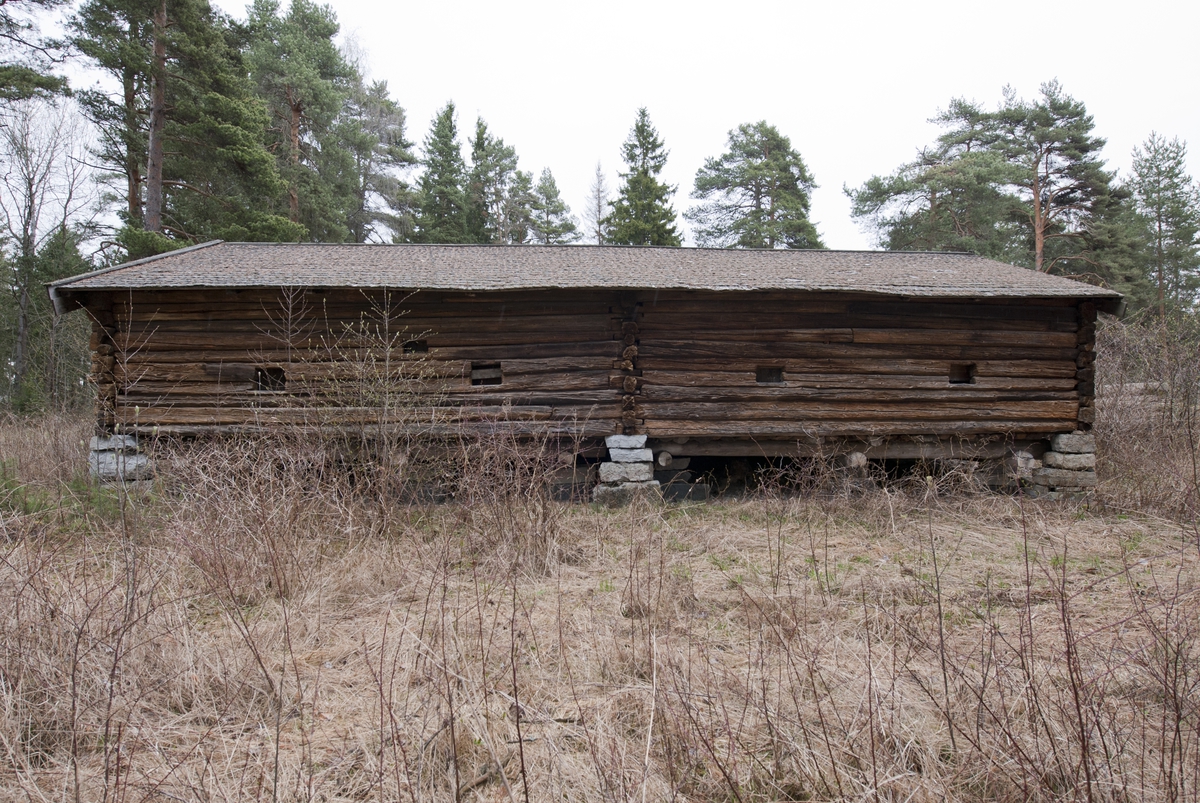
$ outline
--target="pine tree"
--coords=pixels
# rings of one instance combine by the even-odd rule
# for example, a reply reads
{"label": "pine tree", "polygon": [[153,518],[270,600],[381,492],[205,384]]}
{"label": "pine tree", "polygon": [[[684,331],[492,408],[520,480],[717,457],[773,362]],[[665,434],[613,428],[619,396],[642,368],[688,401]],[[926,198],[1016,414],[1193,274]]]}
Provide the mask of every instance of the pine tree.
{"label": "pine tree", "polygon": [[658,177],[664,167],[668,154],[649,119],[647,111],[644,107],[639,109],[635,123],[621,151],[629,172],[621,173],[623,183],[604,223],[609,232],[606,240],[614,244],[637,245],[680,246],[681,239],[675,225],[676,214],[669,201],[676,189],[659,181]]}
{"label": "pine tree", "polygon": [[1093,135],[1094,122],[1082,103],[1065,94],[1056,80],[1041,86],[1041,99],[1031,103],[1018,99],[1010,88],[1005,89],[1003,106],[988,120],[992,129],[989,147],[1004,158],[1012,170],[1007,180],[1023,203],[1026,227],[1032,243],[1033,267],[1039,271],[1049,272],[1064,263],[1076,258],[1094,202],[1109,193],[1112,178],[1099,154],[1106,141]]}
{"label": "pine tree", "polygon": [[685,217],[697,224],[696,241],[702,246],[754,248],[823,248],[818,233],[808,218],[811,192],[816,185],[799,153],[792,148],[790,140],[764,121],[743,125],[729,132],[728,151],[720,157],[708,159],[697,173],[692,197],[706,202],[689,211]]}
{"label": "pine tree", "polygon": [[890,176],[873,176],[858,190],[845,189],[852,202],[852,216],[869,223],[877,232],[880,246],[892,250],[969,251],[1005,261],[1024,261],[1020,230],[1021,202],[1007,185],[1012,171],[1003,156],[990,150],[990,115],[972,103],[955,98],[947,109],[932,120],[946,129],[933,146],[922,150],[917,160],[902,166]]}
{"label": "pine tree", "polygon": [[972,103],[958,100],[934,120],[948,129],[917,163],[905,166],[890,177],[874,177],[857,191],[848,191],[854,202],[854,216],[871,221],[887,247],[971,250],[1043,271],[1063,273],[1104,282],[1106,276],[1131,276],[1138,271],[1130,254],[1137,250],[1138,237],[1125,208],[1129,195],[1116,185],[1099,155],[1105,141],[1093,134],[1094,122],[1082,103],[1065,94],[1057,81],[1042,85],[1040,98],[1032,103],[1021,100],[1008,88],[997,112],[985,112]]}
{"label": "pine tree", "polygon": [[206,0],[140,0],[88,0],[71,21],[72,43],[94,64],[115,78],[119,89],[111,94],[98,88],[79,93],[81,106],[100,131],[97,159],[122,186],[124,226],[117,237],[133,259],[189,243],[214,238],[245,240],[294,240],[303,236],[304,229],[273,212],[284,188],[263,140],[267,119],[261,103],[255,98],[241,59],[242,31],[211,9]]}
{"label": "pine tree", "polygon": [[504,219],[510,188],[517,171],[517,157],[514,149],[504,143],[503,139],[493,136],[482,118],[477,118],[475,135],[471,141],[472,164],[466,187],[468,236],[471,242],[486,243],[504,242]]}
{"label": "pine tree", "polygon": [[580,237],[575,220],[570,214],[570,208],[561,198],[559,190],[550,169],[544,168],[535,188],[534,186],[532,235],[535,242],[542,244],[562,244],[576,242]]}
{"label": "pine tree", "polygon": [[456,243],[471,242],[466,217],[466,167],[462,157],[455,119],[455,105],[450,101],[435,117],[430,131],[425,140],[421,162],[424,170],[419,182],[420,195],[419,208],[414,235],[415,241],[427,243]]}
{"label": "pine tree", "polygon": [[598,160],[593,181],[590,187],[584,213],[585,226],[588,237],[598,245],[604,245],[607,241],[608,233],[605,220],[611,206],[610,195],[605,176],[600,162]]}
{"label": "pine tree", "polygon": [[338,138],[335,124],[359,77],[333,41],[340,27],[331,8],[306,0],[292,0],[285,14],[281,14],[277,0],[256,0],[250,8],[248,25],[253,35],[247,57],[251,75],[271,114],[271,147],[277,155],[279,172],[287,183],[286,214],[291,221],[304,225],[310,238],[317,241],[343,241],[351,237],[346,217],[357,205],[359,188],[354,169],[354,158]]}
{"label": "pine tree", "polygon": [[1177,138],[1169,140],[1153,132],[1144,144],[1133,151],[1133,176],[1130,183],[1139,210],[1146,220],[1150,245],[1150,267],[1157,284],[1156,304],[1160,316],[1165,317],[1169,307],[1174,310],[1187,309],[1195,305],[1200,287],[1200,189],[1186,171],[1187,145]]}
{"label": "pine tree", "polygon": [[66,5],[68,0],[20,0],[0,3],[0,104],[35,98],[45,99],[67,91],[68,82],[64,77],[53,74],[52,69],[63,59],[57,44],[41,36],[37,23],[39,15]]}

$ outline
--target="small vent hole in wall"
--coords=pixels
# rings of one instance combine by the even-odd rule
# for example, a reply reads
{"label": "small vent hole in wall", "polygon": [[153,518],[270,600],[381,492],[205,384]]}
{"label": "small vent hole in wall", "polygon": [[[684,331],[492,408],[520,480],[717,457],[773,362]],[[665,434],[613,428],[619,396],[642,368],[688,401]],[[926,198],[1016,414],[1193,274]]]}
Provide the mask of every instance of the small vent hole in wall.
{"label": "small vent hole in wall", "polygon": [[408,354],[421,354],[428,353],[429,349],[428,344],[426,340],[411,340],[403,343],[403,353]]}
{"label": "small vent hole in wall", "polygon": [[280,367],[255,368],[254,382],[256,391],[284,391],[286,384],[286,377],[284,369]]}
{"label": "small vent hole in wall", "polygon": [[493,385],[500,385],[502,381],[501,363],[471,363],[471,383],[474,386]]}
{"label": "small vent hole in wall", "polygon": [[782,367],[760,366],[755,370],[756,382],[762,384],[782,384],[784,381]]}
{"label": "small vent hole in wall", "polygon": [[976,372],[976,364],[951,364],[949,371],[949,384],[974,384]]}

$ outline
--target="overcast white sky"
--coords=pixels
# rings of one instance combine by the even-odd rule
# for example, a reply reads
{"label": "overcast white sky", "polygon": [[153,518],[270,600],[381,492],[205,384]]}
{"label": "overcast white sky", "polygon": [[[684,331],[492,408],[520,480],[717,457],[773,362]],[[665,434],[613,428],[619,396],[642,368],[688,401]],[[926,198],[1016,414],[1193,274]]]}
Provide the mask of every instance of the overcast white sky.
{"label": "overcast white sky", "polygon": [[[1063,2],[1057,0],[980,2],[681,2],[610,0],[594,3],[517,1],[393,3],[385,0],[331,0],[343,30],[365,53],[371,78],[386,79],[394,96],[408,112],[409,139],[422,143],[434,113],[452,98],[459,109],[459,130],[465,141],[480,114],[495,133],[515,148],[525,171],[551,167],[565,198],[578,215],[599,159],[616,189],[620,150],[638,107],[644,105],[671,153],[663,177],[678,188],[675,210],[686,209],[695,173],[706,157],[723,153],[728,130],[741,123],[764,119],[789,136],[820,184],[813,197],[813,218],[828,247],[847,249],[873,248],[873,239],[852,221],[843,188],[895,169],[938,134],[926,120],[956,95],[995,105],[1006,83],[1031,98],[1042,82],[1056,78],[1092,112],[1110,167],[1128,171],[1131,150],[1153,130],[1189,141],[1191,175],[1200,173],[1199,47],[1200,5],[1191,1]],[[244,0],[214,0],[227,13],[244,20]]]}

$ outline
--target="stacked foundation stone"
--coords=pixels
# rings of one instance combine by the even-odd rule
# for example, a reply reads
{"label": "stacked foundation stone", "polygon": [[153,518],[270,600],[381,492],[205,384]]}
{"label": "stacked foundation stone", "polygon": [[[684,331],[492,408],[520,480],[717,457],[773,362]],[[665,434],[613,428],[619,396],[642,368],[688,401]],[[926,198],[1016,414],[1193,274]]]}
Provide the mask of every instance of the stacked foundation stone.
{"label": "stacked foundation stone", "polygon": [[1090,492],[1097,484],[1095,446],[1095,440],[1093,434],[1078,431],[1074,433],[1055,435],[1051,441],[1051,449],[1042,455],[1042,459],[1031,466],[1029,491],[1030,495],[1042,498],[1057,498],[1064,495],[1077,496]]}
{"label": "stacked foundation stone", "polygon": [[626,504],[639,495],[659,496],[660,483],[654,477],[654,466],[652,449],[646,448],[647,435],[609,435],[605,440],[609,460],[599,465],[599,483],[593,491],[593,500],[599,503],[614,506]]}

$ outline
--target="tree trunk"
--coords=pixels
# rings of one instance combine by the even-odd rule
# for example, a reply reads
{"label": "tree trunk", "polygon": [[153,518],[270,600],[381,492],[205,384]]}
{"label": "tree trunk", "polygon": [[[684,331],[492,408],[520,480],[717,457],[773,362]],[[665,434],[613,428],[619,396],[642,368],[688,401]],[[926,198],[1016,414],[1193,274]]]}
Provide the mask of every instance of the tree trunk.
{"label": "tree trunk", "polygon": [[1156,219],[1156,234],[1155,245],[1157,269],[1158,291],[1158,301],[1160,320],[1165,320],[1165,267],[1164,230],[1161,213]]}
{"label": "tree trunk", "polygon": [[[126,68],[122,76],[124,111],[125,167],[127,182],[127,209],[130,222],[136,225],[143,223],[143,210],[141,196],[141,166],[136,154],[136,136],[139,126],[138,120],[136,74],[132,68]],[[130,25],[130,39],[135,37],[134,25]]]}
{"label": "tree trunk", "polygon": [[153,46],[151,70],[151,97],[146,184],[146,199],[144,227],[147,231],[162,232],[163,174],[164,147],[163,142],[166,110],[165,93],[166,71],[166,45],[167,13],[166,0],[162,0],[153,16]]}
{"label": "tree trunk", "polygon": [[300,148],[299,144],[300,132],[300,124],[303,110],[302,105],[297,102],[290,87],[286,95],[290,112],[288,137],[289,145],[289,162],[292,169],[288,192],[289,198],[289,219],[293,222],[299,222],[299,215],[298,192],[296,178],[300,157]]}
{"label": "tree trunk", "polygon": [[[18,299],[16,340],[13,352],[13,392],[17,393],[24,383],[28,369],[28,349],[30,322],[29,317],[30,295],[29,291],[28,280],[25,280],[19,290]],[[22,273],[29,274],[29,268],[23,268]],[[29,261],[22,258],[22,262]]]}
{"label": "tree trunk", "polygon": [[1045,239],[1046,211],[1042,206],[1040,172],[1040,158],[1035,164],[1032,188],[1032,208],[1035,251],[1035,269],[1039,272],[1043,272]]}

